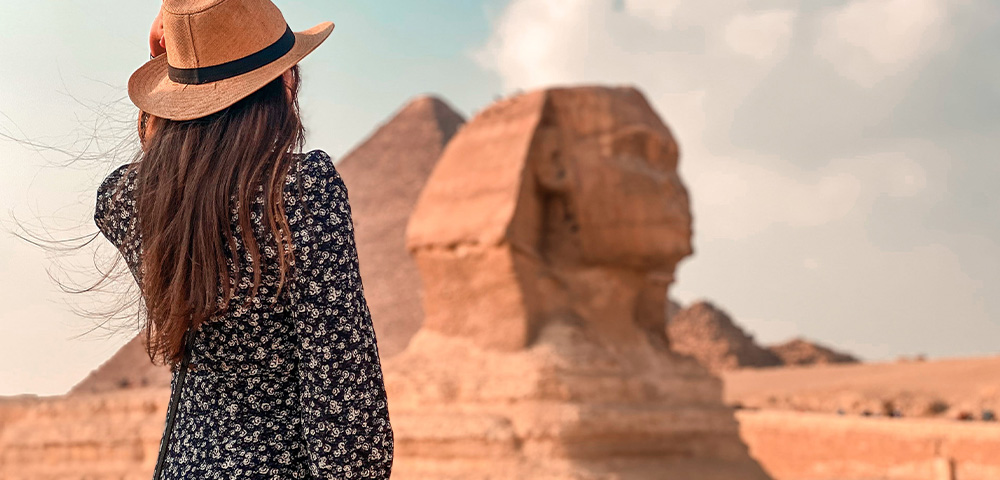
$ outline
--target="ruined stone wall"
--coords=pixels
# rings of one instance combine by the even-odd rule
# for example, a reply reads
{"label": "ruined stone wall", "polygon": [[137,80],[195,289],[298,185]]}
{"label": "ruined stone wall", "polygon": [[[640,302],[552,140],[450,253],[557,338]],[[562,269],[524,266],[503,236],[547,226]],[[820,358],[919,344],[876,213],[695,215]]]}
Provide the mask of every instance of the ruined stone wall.
{"label": "ruined stone wall", "polygon": [[114,480],[150,479],[155,465],[170,393],[169,388],[119,390],[103,393],[53,397],[4,399],[0,403],[0,480],[48,480],[63,479]]}
{"label": "ruined stone wall", "polygon": [[776,411],[742,411],[737,414],[742,436],[750,448],[751,453],[776,480],[1000,480],[1000,426],[994,423],[970,423],[931,419],[866,418],[820,414]]}
{"label": "ruined stone wall", "polygon": [[[1000,427],[994,424],[912,419],[882,419],[772,411],[742,411],[737,413],[741,435],[755,457],[776,480],[994,480],[1000,477]],[[0,402],[0,480],[93,479],[149,479],[155,462],[169,391],[163,388],[130,390],[68,397],[5,399]],[[403,417],[393,420],[401,440],[397,442],[398,455],[418,463],[445,460],[457,469],[465,462],[478,463],[484,470],[505,468],[502,456],[518,447],[507,424],[497,417],[474,423],[460,417],[435,416],[421,420]],[[436,435],[424,429],[431,422],[439,426],[434,443],[428,440]],[[489,451],[492,460],[477,458]]]}

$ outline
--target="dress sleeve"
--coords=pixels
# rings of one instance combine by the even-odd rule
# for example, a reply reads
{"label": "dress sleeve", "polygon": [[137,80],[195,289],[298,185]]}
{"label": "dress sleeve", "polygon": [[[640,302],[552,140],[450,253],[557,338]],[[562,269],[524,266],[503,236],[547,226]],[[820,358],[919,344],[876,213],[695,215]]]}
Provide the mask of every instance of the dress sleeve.
{"label": "dress sleeve", "polygon": [[140,253],[138,237],[136,203],[133,191],[135,176],[135,171],[129,169],[130,164],[125,164],[113,171],[104,179],[97,192],[94,217],[95,224],[107,240],[117,249],[124,259],[136,282],[140,284]]}
{"label": "dress sleeve", "polygon": [[97,190],[94,219],[96,225],[104,236],[117,248],[121,249],[127,235],[132,227],[132,215],[127,208],[132,206],[131,199],[126,185],[122,182],[128,167],[127,163],[119,167],[106,176]]}
{"label": "dress sleeve", "polygon": [[347,189],[329,157],[321,151],[315,151],[303,159],[299,169],[303,186],[303,196],[289,214],[295,252],[295,265],[290,285],[291,311],[297,337],[297,354],[303,431],[310,461],[311,474],[316,478],[344,480],[389,478],[393,455],[393,436],[375,335],[361,280]]}

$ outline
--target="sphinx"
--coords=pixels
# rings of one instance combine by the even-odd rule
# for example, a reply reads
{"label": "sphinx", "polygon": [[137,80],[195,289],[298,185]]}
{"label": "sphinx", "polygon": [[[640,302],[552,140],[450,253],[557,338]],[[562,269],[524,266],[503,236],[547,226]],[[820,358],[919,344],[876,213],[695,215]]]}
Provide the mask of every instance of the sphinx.
{"label": "sphinx", "polygon": [[691,359],[671,352],[665,332],[667,292],[679,261],[693,253],[689,195],[677,173],[679,149],[671,133],[641,93],[633,88],[578,87],[536,91],[500,101],[481,112],[451,140],[428,180],[407,225],[407,249],[417,263],[423,287],[424,322],[406,349],[383,364],[397,446],[393,479],[660,479],[665,478],[768,479],[740,439],[732,410],[723,404],[721,382]]}

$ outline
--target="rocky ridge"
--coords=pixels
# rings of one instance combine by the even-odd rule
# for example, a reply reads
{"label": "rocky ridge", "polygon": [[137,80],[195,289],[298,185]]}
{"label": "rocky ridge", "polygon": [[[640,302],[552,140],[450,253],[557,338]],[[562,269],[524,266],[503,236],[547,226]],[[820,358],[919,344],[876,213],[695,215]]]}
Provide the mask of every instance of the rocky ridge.
{"label": "rocky ridge", "polygon": [[717,373],[726,370],[747,367],[769,367],[783,365],[781,358],[756,343],[753,337],[736,325],[726,312],[707,301],[700,300],[681,310],[668,321],[667,330],[671,348],[676,352],[691,356],[712,371]]}
{"label": "rocky ridge", "polygon": [[768,347],[768,350],[781,359],[783,365],[817,365],[841,363],[858,363],[859,359],[849,354],[837,351],[823,345],[800,338],[796,338],[785,343]]}
{"label": "rocky ridge", "polygon": [[671,347],[675,352],[693,357],[716,374],[733,369],[840,363],[858,363],[858,358],[800,338],[776,346],[764,347],[758,344],[754,338],[733,321],[727,312],[707,300],[702,299],[684,307],[671,299],[668,309],[667,333]]}

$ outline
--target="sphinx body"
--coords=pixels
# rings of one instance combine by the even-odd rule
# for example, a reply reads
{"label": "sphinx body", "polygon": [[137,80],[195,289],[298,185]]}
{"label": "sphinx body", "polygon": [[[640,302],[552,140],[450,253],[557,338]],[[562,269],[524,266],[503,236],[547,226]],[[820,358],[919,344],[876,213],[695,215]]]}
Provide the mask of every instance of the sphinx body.
{"label": "sphinx body", "polygon": [[721,383],[692,360],[671,354],[665,332],[666,294],[678,262],[691,253],[691,218],[687,191],[677,175],[679,151],[670,131],[636,89],[585,87],[537,91],[499,102],[479,114],[449,144],[425,186],[407,228],[407,248],[415,259],[423,282],[425,321],[407,348],[384,364],[397,449],[393,479],[556,479],[767,478],[740,440],[732,411],[722,404]]}

